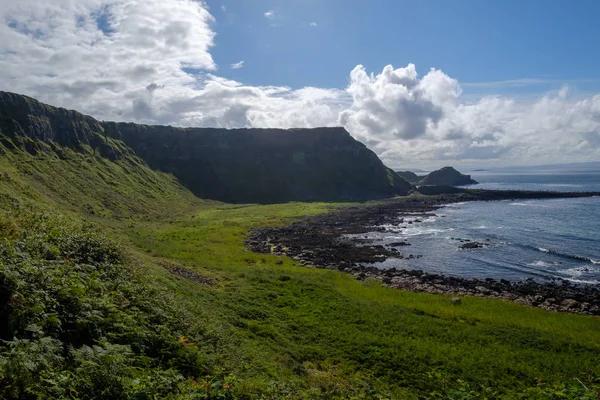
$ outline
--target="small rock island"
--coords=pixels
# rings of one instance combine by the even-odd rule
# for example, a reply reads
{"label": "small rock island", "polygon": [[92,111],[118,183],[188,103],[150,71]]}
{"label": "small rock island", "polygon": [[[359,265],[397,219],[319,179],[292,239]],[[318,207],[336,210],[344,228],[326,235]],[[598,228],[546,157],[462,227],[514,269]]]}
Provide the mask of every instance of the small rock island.
{"label": "small rock island", "polygon": [[470,175],[466,175],[461,173],[449,165],[438,170],[432,172],[425,176],[420,176],[410,171],[396,171],[396,173],[407,181],[415,185],[422,186],[459,186],[477,184],[479,183],[472,179]]}

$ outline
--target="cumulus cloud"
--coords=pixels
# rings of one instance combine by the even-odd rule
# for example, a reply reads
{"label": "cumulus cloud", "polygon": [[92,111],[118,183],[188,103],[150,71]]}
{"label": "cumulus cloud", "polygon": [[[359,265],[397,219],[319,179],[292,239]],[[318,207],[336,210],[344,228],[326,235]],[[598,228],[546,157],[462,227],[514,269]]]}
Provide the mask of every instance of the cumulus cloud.
{"label": "cumulus cloud", "polygon": [[276,19],[276,15],[275,11],[271,10],[268,11],[264,13],[265,18],[272,20]]}
{"label": "cumulus cloud", "polygon": [[[441,106],[435,100],[441,95],[446,95],[438,86],[428,74],[423,80],[418,80],[415,65],[411,64],[407,67],[395,70],[389,65],[385,67],[381,74],[369,76],[362,65],[355,67],[350,75],[350,84],[347,90],[353,97],[353,103],[351,108],[341,113],[340,120],[342,125],[351,127],[352,130],[382,139],[411,139],[424,135],[434,127],[442,117],[443,113]],[[436,78],[443,84],[443,79]]]}
{"label": "cumulus cloud", "polygon": [[316,27],[319,25],[315,22],[311,22],[308,24],[312,27]]}
{"label": "cumulus cloud", "polygon": [[[219,76],[210,52],[213,43],[212,16],[201,2],[190,0],[61,0],[21,0],[17,2],[0,1],[0,89],[27,94],[54,105],[76,109],[101,119],[185,126],[246,127],[308,127],[341,125],[376,152],[390,166],[438,166],[449,163],[507,164],[560,162],[597,160],[600,156],[600,95],[575,95],[567,89],[541,94],[537,99],[500,96],[486,96],[466,101],[459,82],[435,68],[420,76],[415,65],[398,68],[388,66],[374,73],[359,65],[350,72],[348,87],[341,89],[307,87],[299,89],[279,86],[251,86]],[[264,17],[271,19],[277,16],[269,10]],[[242,60],[230,67],[243,66]]]}
{"label": "cumulus cloud", "polygon": [[244,64],[244,62],[243,60],[236,63],[231,64],[231,68],[234,69],[239,69],[243,68]]}
{"label": "cumulus cloud", "polygon": [[[170,86],[193,84],[195,80],[183,68],[213,70],[216,66],[209,51],[213,44],[214,33],[211,28],[213,18],[200,3],[190,0],[155,0],[135,1],[113,0],[54,0],[50,2],[39,0],[21,0],[17,2],[0,1],[0,60],[3,89],[16,91],[42,97],[44,101],[84,110],[102,118],[116,118],[141,114],[132,110],[137,101],[146,99],[146,87],[151,84]],[[124,107],[124,101],[130,104]]]}
{"label": "cumulus cloud", "polygon": [[498,96],[486,96],[475,102],[465,103],[461,98],[462,91],[459,82],[434,68],[422,77],[418,76],[415,66],[411,64],[404,68],[385,67],[380,74],[368,74],[360,64],[350,73],[350,83],[347,89],[353,99],[351,107],[341,112],[339,121],[356,137],[368,144],[390,165],[430,164],[458,161],[476,163],[538,163],[567,162],[575,160],[595,160],[600,154],[600,148],[595,144],[600,131],[600,94],[581,99],[569,96],[568,90],[547,93],[532,101]]}

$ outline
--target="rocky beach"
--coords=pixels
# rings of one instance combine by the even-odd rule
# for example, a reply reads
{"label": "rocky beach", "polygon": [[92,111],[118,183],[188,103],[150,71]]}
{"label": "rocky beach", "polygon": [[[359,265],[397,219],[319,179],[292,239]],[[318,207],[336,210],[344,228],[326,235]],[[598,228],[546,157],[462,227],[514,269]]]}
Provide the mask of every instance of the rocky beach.
{"label": "rocky beach", "polygon": [[[375,231],[385,232],[390,224],[418,224],[435,213],[437,209],[445,205],[460,202],[552,198],[590,197],[600,195],[595,193],[500,191],[453,189],[451,193],[429,196],[417,194],[408,197],[391,199],[365,205],[344,207],[335,212],[305,219],[284,227],[257,228],[251,231],[246,242],[247,247],[253,251],[270,254],[289,256],[303,265],[338,270],[352,275],[361,280],[376,280],[387,286],[398,289],[449,295],[454,303],[459,304],[461,295],[503,299],[526,305],[556,311],[600,315],[600,286],[576,284],[562,279],[555,279],[543,282],[531,279],[516,282],[503,279],[471,279],[397,268],[379,269],[373,265],[389,259],[411,259],[423,256],[411,251],[410,242],[402,240],[384,245],[376,243],[364,234]],[[476,251],[488,244],[456,237],[456,245],[463,251]],[[430,193],[441,188],[430,187],[422,191]]]}

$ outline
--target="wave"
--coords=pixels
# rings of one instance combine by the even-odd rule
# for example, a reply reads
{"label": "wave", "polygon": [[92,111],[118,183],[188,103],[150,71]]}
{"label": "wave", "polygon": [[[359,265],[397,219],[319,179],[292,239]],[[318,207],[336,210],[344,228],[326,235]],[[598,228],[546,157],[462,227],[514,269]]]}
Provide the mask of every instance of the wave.
{"label": "wave", "polygon": [[547,267],[560,264],[561,263],[541,260],[537,260],[534,262],[526,264],[529,266],[543,267]]}
{"label": "wave", "polygon": [[567,254],[566,253],[562,253],[549,249],[539,247],[541,248],[537,248],[538,251],[545,253],[551,254],[556,256],[584,262],[593,264],[600,265],[600,260],[594,260],[590,258],[584,256]]}
{"label": "wave", "polygon": [[455,202],[457,203],[452,203],[444,205],[443,207],[450,208],[454,208],[459,207],[466,204],[468,204],[471,202]]}
{"label": "wave", "polygon": [[[512,202],[508,204],[511,206],[531,207],[542,208],[548,208],[547,202],[544,202],[533,200],[529,201],[523,202]],[[561,200],[565,200],[563,199],[558,199]]]}
{"label": "wave", "polygon": [[406,236],[430,235],[436,235],[440,233],[449,232],[456,230],[454,228],[438,229],[434,228],[416,227],[412,227],[405,230],[404,230],[403,234]]}
{"label": "wave", "polygon": [[598,280],[584,280],[572,278],[561,278],[563,279],[574,283],[589,284],[593,284],[595,285],[600,283],[600,281]]}
{"label": "wave", "polygon": [[583,275],[587,273],[594,273],[598,272],[598,269],[593,267],[589,268],[587,267],[583,267],[579,266],[581,267],[575,267],[562,270],[558,270],[557,272],[563,273],[572,276],[579,276]]}
{"label": "wave", "polygon": [[[537,268],[530,268],[532,265],[520,265],[482,257],[475,257],[472,259],[479,264],[493,267],[495,270],[492,277],[498,279],[502,278],[518,280],[523,279],[528,276],[532,276],[545,279],[552,279],[552,270],[541,270]],[[516,273],[522,276],[516,276],[512,277],[501,272],[505,271],[509,273]],[[487,275],[490,276],[490,272],[486,271]]]}
{"label": "wave", "polygon": [[578,184],[560,184],[550,183],[548,184],[539,184],[542,186],[548,186],[565,187],[581,187],[584,185]]}

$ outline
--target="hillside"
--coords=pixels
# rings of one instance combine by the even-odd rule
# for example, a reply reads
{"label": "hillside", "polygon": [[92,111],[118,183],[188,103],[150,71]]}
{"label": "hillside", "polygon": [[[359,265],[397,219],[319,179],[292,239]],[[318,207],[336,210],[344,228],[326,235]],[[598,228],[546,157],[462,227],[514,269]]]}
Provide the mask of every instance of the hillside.
{"label": "hillside", "polygon": [[11,196],[40,205],[59,203],[61,208],[96,216],[127,217],[133,215],[153,215],[164,214],[166,210],[183,210],[200,201],[171,175],[150,169],[144,161],[135,155],[131,149],[121,141],[106,136],[100,123],[94,119],[76,112],[48,106],[28,97],[0,91],[0,171],[6,178],[0,190],[10,191]]}
{"label": "hillside", "polygon": [[306,267],[290,257],[251,252],[244,244],[250,229],[263,226],[283,226],[302,218],[360,205],[335,203],[231,204],[199,199],[172,174],[153,169],[153,160],[145,160],[108,125],[82,115],[44,105],[26,97],[1,93],[0,125],[0,398],[5,399],[362,399],[553,399],[594,399],[600,391],[600,319],[581,315],[553,313],[512,303],[462,295],[459,306],[446,296],[393,290],[371,280],[360,281],[338,271]]}
{"label": "hillside", "polygon": [[236,130],[192,128],[188,129],[107,122],[101,122],[77,112],[49,106],[28,97],[0,91],[0,143],[9,150],[22,150],[35,157],[57,157],[62,160],[81,157],[128,164],[171,174],[185,187],[201,198],[233,202],[273,203],[291,201],[361,201],[407,194],[412,186],[383,164],[373,152],[354,139],[342,128],[322,128],[306,130],[280,130],[242,129]]}

